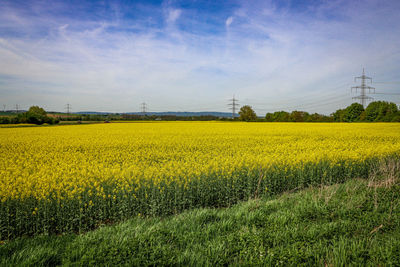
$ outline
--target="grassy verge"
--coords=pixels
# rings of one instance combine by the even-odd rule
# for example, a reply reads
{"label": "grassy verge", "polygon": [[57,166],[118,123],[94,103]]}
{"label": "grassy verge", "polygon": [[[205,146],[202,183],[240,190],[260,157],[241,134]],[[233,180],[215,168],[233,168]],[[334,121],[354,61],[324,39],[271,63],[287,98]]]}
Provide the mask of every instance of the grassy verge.
{"label": "grassy verge", "polygon": [[336,266],[351,265],[398,266],[400,262],[400,175],[398,171],[399,162],[388,162],[366,179],[353,179],[341,184],[309,188],[296,193],[285,193],[275,198],[250,200],[225,209],[197,209],[169,217],[135,218],[113,226],[105,226],[83,235],[39,236],[3,242],[0,246],[0,265],[74,265],[116,265],[121,264],[142,266],[149,265],[263,265],[315,265]]}

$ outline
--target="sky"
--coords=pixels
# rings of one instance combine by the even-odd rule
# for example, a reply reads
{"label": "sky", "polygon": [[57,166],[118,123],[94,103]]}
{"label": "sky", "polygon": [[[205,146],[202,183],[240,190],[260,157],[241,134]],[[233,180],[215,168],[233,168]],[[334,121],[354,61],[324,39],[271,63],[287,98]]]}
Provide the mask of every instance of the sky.
{"label": "sky", "polygon": [[51,1],[0,0],[0,108],[14,109],[17,103],[20,109],[26,109],[33,105],[39,105],[49,111],[65,111],[66,104],[70,104],[73,111],[134,112],[140,110],[140,104],[145,101],[149,112],[170,111],[214,111],[229,112],[229,100],[234,96],[241,105],[251,105],[259,116],[264,116],[266,112],[299,110],[329,114],[354,102],[351,98],[358,95],[349,89],[357,84],[353,78],[361,75],[363,67],[368,76],[373,78],[373,86],[379,94],[371,95],[376,100],[400,102],[400,92],[400,0],[331,0],[197,1],[85,1],[81,0]]}

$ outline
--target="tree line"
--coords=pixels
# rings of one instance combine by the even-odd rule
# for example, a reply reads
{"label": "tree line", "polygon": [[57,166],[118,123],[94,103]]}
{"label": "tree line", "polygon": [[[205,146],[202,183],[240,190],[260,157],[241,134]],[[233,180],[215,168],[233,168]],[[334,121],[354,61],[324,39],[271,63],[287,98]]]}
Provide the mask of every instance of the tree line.
{"label": "tree line", "polygon": [[[272,113],[267,113],[265,117],[265,121],[272,122],[400,122],[400,111],[395,103],[383,101],[376,101],[370,103],[365,109],[360,103],[354,103],[344,109],[339,109],[330,115],[329,116],[316,113],[310,114],[304,111],[291,111],[293,112],[280,111]],[[242,116],[241,120],[247,120],[247,117]]]}
{"label": "tree line", "polygon": [[400,111],[395,103],[383,101],[376,101],[371,103],[364,109],[362,105],[358,103],[354,103],[344,109],[339,109],[330,115],[324,115],[316,113],[311,114],[304,111],[295,111],[289,112],[283,111],[279,111],[272,113],[268,113],[263,117],[258,117],[252,107],[248,105],[242,106],[239,112],[239,116],[234,118],[223,118],[210,115],[194,116],[158,115],[116,114],[77,115],[65,116],[49,116],[44,109],[37,106],[33,106],[26,112],[18,114],[15,116],[6,116],[0,117],[0,124],[7,124],[28,123],[41,125],[45,123],[50,124],[55,124],[61,121],[113,121],[117,120],[132,121],[138,121],[142,120],[151,121],[155,121],[159,120],[166,121],[213,121],[217,120],[222,121],[245,121],[288,122],[400,122]]}
{"label": "tree line", "polygon": [[38,106],[31,106],[28,111],[21,113],[20,113],[15,116],[6,116],[0,117],[0,124],[15,124],[24,123],[41,125],[42,124],[55,124],[59,123],[59,119],[57,118],[52,117],[48,116],[46,111],[42,108]]}

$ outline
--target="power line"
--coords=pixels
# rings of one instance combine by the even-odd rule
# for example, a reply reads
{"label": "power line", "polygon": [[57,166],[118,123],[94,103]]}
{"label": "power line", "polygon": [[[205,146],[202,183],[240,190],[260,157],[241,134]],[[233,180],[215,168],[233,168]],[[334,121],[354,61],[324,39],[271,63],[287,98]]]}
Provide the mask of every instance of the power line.
{"label": "power line", "polygon": [[[348,96],[340,96],[335,98],[327,99],[324,101],[315,102],[290,106],[280,107],[278,108],[275,106],[268,109],[264,108],[258,108],[257,106],[253,107],[257,110],[266,111],[270,111],[271,109],[276,110],[286,110],[301,109],[305,110],[306,109],[313,109],[321,107],[324,107],[328,105],[340,104],[344,104],[348,98]],[[391,95],[393,94],[385,93],[377,93],[375,94],[386,95]]]}
{"label": "power line", "polygon": [[[348,97],[344,97],[346,98],[343,98],[335,100],[331,100],[319,102],[317,104],[317,102],[305,105],[300,105],[288,107],[278,108],[273,108],[276,110],[284,110],[303,109],[312,109],[328,106],[326,105],[340,104],[344,103],[344,101],[348,99]],[[254,108],[258,110],[263,110],[267,111],[269,109],[264,109]]]}
{"label": "power line", "polygon": [[398,81],[394,81],[390,82],[372,82],[375,84],[400,84],[400,82]]}
{"label": "power line", "polygon": [[239,105],[238,103],[238,99],[235,99],[235,98],[234,94],[232,99],[230,99],[228,100],[233,102],[231,103],[230,103],[227,105],[231,107],[229,109],[233,110],[232,111],[232,118],[234,118],[235,117],[236,109]]}
{"label": "power line", "polygon": [[361,85],[359,86],[355,86],[351,87],[351,91],[355,90],[357,92],[359,89],[360,91],[360,95],[352,98],[355,99],[359,99],[363,107],[365,107],[367,99],[368,100],[373,100],[373,98],[366,95],[366,90],[368,90],[370,94],[372,90],[374,94],[375,92],[375,88],[366,85],[366,81],[369,80],[372,84],[372,78],[365,76],[365,72],[363,67],[363,71],[362,76],[356,77],[355,77],[354,81],[357,81],[357,79],[361,79]]}
{"label": "power line", "polygon": [[15,105],[16,113],[19,113],[19,105],[17,104]]}
{"label": "power line", "polygon": [[374,94],[387,95],[400,95],[400,93],[376,93]]}
{"label": "power line", "polygon": [[6,106],[7,105],[3,104],[3,109],[5,113],[6,111]]}
{"label": "power line", "polygon": [[347,99],[349,98],[348,94],[344,94],[346,95],[341,95],[320,101],[318,101],[308,102],[296,105],[285,105],[277,106],[272,105],[271,109],[272,108],[276,109],[278,107],[281,109],[294,109],[299,108],[312,106],[317,105],[325,105],[326,102],[331,102],[333,101],[338,102],[336,101],[342,102]]}
{"label": "power line", "polygon": [[302,95],[295,98],[287,98],[285,99],[272,102],[257,102],[261,100],[259,99],[258,99],[254,101],[250,99],[245,99],[246,102],[251,102],[252,104],[261,105],[291,105],[295,104],[304,99],[305,99],[312,102],[316,101],[320,102],[320,98],[322,100],[328,98],[335,97],[348,96],[348,93],[344,94],[338,94],[335,90],[346,87],[347,86],[351,84],[347,83],[344,83],[340,85],[332,88],[326,89],[326,91],[332,91],[330,92],[322,95],[322,92],[317,92],[321,94],[319,95],[310,95],[312,94]]}

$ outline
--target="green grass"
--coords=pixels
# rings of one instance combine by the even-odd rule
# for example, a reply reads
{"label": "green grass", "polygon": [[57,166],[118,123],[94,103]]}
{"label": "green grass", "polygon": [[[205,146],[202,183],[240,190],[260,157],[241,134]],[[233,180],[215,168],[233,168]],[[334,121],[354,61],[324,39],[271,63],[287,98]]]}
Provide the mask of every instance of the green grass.
{"label": "green grass", "polygon": [[105,226],[82,235],[72,234],[57,236],[38,236],[30,238],[19,238],[12,241],[4,241],[0,246],[0,266],[53,265],[126,265],[135,266],[158,265],[199,266],[222,265],[271,265],[292,266],[303,265],[352,266],[400,266],[400,180],[396,162],[393,167],[389,164],[374,174],[368,179],[353,179],[341,184],[309,188],[295,193],[286,193],[270,199],[255,199],[240,203],[229,208],[213,209],[196,209],[174,216],[164,217],[134,218],[122,223],[110,226]]}

